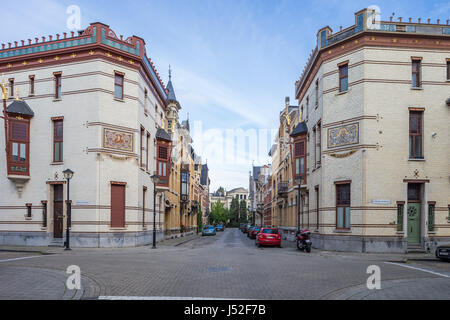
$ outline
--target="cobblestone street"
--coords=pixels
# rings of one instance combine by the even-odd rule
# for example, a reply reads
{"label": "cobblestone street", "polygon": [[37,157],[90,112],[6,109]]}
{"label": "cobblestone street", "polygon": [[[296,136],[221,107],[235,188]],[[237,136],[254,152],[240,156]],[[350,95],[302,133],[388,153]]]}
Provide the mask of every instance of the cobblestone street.
{"label": "cobblestone street", "polygon": [[[435,261],[431,258],[425,261],[403,263],[404,257],[400,255],[349,254],[314,250],[311,254],[302,253],[293,248],[257,248],[252,241],[236,229],[228,229],[211,237],[192,237],[187,241],[172,242],[158,245],[158,250],[146,247],[115,249],[74,249],[68,252],[58,248],[45,255],[38,252],[20,252],[0,251],[0,299],[99,299],[140,297],[149,298],[182,298],[277,299],[450,299],[450,263]],[[66,290],[65,283],[67,276],[65,269],[72,264],[81,267],[82,290]],[[381,290],[368,290],[365,284],[369,275],[366,271],[369,265],[378,265],[381,269]]]}

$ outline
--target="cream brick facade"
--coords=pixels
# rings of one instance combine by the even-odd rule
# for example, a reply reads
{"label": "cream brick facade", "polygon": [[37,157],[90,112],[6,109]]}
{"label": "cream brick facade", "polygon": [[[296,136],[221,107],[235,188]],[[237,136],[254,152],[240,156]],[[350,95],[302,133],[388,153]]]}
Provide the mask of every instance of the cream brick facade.
{"label": "cream brick facade", "polygon": [[[380,22],[380,29],[370,29],[366,23],[370,16],[370,11],[363,10],[355,14],[357,24],[334,35],[328,27],[320,30],[318,34],[318,46],[312,55],[301,78],[296,84],[296,96],[308,129],[307,171],[308,177],[307,185],[301,189],[306,201],[302,201],[302,227],[313,230],[313,245],[319,248],[334,250],[368,252],[404,252],[412,248],[430,249],[443,242],[450,240],[450,130],[448,125],[450,118],[450,108],[446,102],[450,95],[450,83],[447,77],[447,62],[450,57],[450,28],[446,25],[407,24],[407,33],[399,33],[406,23],[394,22]],[[423,111],[423,159],[409,159],[409,114],[415,110]],[[350,183],[350,229],[337,229],[336,184],[343,181]],[[408,185],[418,185],[420,189],[419,231],[420,237],[417,244],[412,241],[408,230],[414,226],[408,217],[411,200],[407,197]],[[421,58],[421,88],[412,88],[412,58]],[[339,64],[348,64],[348,90],[339,93]],[[429,214],[429,205],[434,206],[434,228],[429,227],[433,216]],[[276,153],[273,164],[275,178],[278,157]],[[295,225],[289,219],[281,227],[291,227]],[[348,127],[357,128],[357,134],[352,136]],[[333,132],[344,133],[335,140]],[[340,145],[328,145],[339,140]]]}
{"label": "cream brick facade", "polygon": [[[47,49],[38,54],[19,56],[20,60],[3,57],[0,51],[0,67],[6,78],[12,78],[21,98],[28,104],[35,114],[30,123],[30,176],[20,193],[12,179],[7,178],[5,148],[0,149],[0,187],[2,191],[0,198],[0,245],[45,245],[62,241],[54,237],[53,184],[63,184],[64,202],[66,198],[66,186],[62,171],[70,167],[75,173],[70,183],[70,197],[72,204],[71,245],[82,247],[110,247],[143,245],[151,242],[153,221],[153,184],[150,177],[155,171],[155,132],[165,120],[166,98],[162,83],[150,64],[145,64],[146,57],[143,40],[134,36],[122,42],[111,33],[108,26],[98,23],[92,25],[97,43],[85,46],[85,35],[46,43]],[[125,183],[125,226],[121,228],[111,228],[111,182]],[[64,150],[62,163],[52,163],[53,141],[52,117],[64,117]],[[133,146],[130,151],[107,147],[104,140],[104,129],[132,135]],[[161,239],[164,224],[163,193],[158,192],[156,221],[157,237]],[[115,99],[114,94],[114,72],[124,73],[123,99]],[[62,99],[54,99],[54,72],[62,72]],[[140,127],[150,134],[149,148],[147,161],[145,145],[140,146]],[[29,75],[35,76],[35,95],[29,94]],[[41,201],[47,201],[47,226],[44,226],[44,208]],[[31,218],[26,217],[26,203],[32,203]],[[63,43],[64,48],[54,53],[50,47]],[[67,48],[69,41],[80,44],[76,49]],[[102,45],[103,41],[117,44],[116,48]],[[64,231],[66,227],[66,205],[64,205]],[[5,145],[4,131],[1,132],[1,143]],[[144,205],[144,186],[148,189]],[[143,166],[139,167],[141,155],[143,159]],[[14,100],[8,99],[7,106]]]}

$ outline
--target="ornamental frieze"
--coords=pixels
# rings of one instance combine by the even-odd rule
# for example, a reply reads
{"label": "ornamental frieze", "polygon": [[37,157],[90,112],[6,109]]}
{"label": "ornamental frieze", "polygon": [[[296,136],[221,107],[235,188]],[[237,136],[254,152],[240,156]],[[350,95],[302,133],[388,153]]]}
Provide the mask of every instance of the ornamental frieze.
{"label": "ornamental frieze", "polygon": [[107,128],[103,128],[104,132],[103,147],[106,148],[119,150],[124,151],[133,152],[133,148],[134,134],[126,132],[115,130]]}
{"label": "ornamental frieze", "polygon": [[352,124],[345,125],[338,127],[330,128],[327,135],[328,139],[328,148],[332,148],[354,144],[359,144],[359,123],[354,123]]}

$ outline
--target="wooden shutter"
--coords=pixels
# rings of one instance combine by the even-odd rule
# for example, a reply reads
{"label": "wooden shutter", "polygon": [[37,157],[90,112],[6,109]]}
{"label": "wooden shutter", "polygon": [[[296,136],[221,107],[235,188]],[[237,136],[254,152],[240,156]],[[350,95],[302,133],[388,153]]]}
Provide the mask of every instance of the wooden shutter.
{"label": "wooden shutter", "polygon": [[117,184],[111,184],[111,227],[125,227],[125,185]]}
{"label": "wooden shutter", "polygon": [[295,143],[295,157],[300,157],[304,155],[304,142],[299,142]]}

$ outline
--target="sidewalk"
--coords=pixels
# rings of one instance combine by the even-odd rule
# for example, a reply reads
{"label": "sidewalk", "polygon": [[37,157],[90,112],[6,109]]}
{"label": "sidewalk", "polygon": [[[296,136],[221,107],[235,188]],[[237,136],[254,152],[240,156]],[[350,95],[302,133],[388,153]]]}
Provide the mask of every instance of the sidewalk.
{"label": "sidewalk", "polygon": [[172,239],[169,239],[159,242],[158,245],[163,246],[178,246],[185,243],[201,237],[201,233],[198,234],[198,235],[194,232],[193,234],[186,236],[176,238]]}

